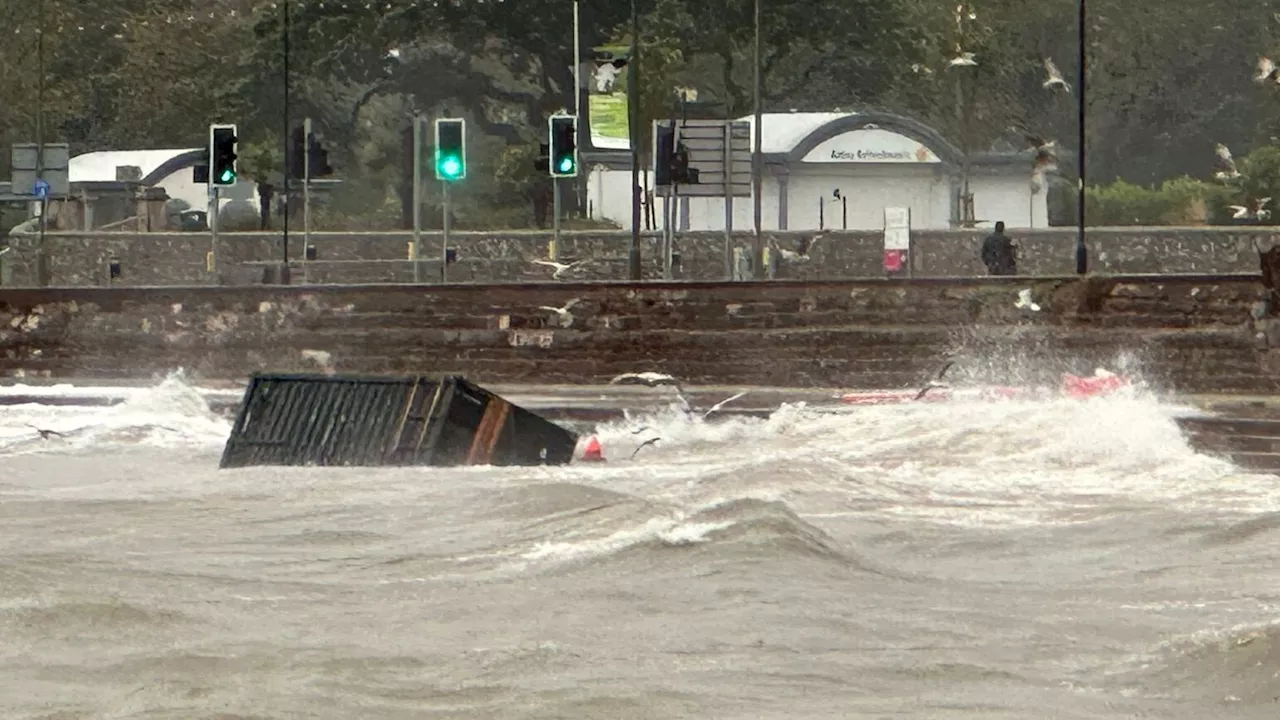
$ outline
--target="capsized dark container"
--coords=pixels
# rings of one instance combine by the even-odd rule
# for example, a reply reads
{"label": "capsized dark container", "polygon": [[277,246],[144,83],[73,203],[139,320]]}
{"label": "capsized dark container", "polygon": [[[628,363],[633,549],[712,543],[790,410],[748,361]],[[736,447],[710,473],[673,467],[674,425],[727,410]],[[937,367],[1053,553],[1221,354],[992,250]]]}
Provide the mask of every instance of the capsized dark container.
{"label": "capsized dark container", "polygon": [[221,460],[220,468],[255,466],[354,466],[563,465],[572,461],[578,435],[457,376],[357,377],[325,375],[255,374],[248,385]]}

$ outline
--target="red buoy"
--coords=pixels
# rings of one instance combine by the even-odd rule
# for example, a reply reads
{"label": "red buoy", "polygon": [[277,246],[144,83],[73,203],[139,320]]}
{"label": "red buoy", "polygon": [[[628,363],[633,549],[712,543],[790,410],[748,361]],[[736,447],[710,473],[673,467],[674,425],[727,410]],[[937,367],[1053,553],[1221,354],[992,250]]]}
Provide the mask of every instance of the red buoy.
{"label": "red buoy", "polygon": [[581,460],[591,462],[601,462],[605,461],[603,454],[601,445],[596,436],[591,436],[586,443]]}

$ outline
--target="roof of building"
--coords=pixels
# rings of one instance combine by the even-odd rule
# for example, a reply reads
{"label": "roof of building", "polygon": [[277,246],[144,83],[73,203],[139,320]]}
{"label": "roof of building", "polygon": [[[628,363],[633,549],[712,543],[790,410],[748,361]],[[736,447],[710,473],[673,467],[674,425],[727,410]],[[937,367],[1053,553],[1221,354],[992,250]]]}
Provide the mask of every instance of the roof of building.
{"label": "roof of building", "polygon": [[[957,166],[965,160],[962,151],[931,127],[912,118],[878,111],[861,112],[811,112],[763,113],[761,117],[763,133],[761,138],[762,152],[766,163],[780,165],[803,162],[803,158],[817,145],[836,136],[861,129],[878,128],[912,138],[932,151],[948,165]],[[1027,162],[1034,152],[979,152],[969,156],[969,162],[976,166],[1014,165]],[[624,139],[617,148],[613,143],[596,145],[597,151],[602,151],[600,160],[615,165],[628,159],[619,155],[615,159],[608,154],[629,149]],[[750,125],[753,146],[755,141],[755,125],[753,116],[748,115],[737,119]]]}
{"label": "roof of building", "polygon": [[[761,141],[763,154],[790,153],[803,141],[821,128],[834,121],[858,115],[857,113],[839,112],[792,112],[788,113],[763,113],[761,117],[763,130]],[[737,120],[747,122],[751,127],[752,144],[755,142],[754,116],[748,115]]]}
{"label": "roof of building", "polygon": [[[113,182],[117,181],[116,168],[120,166],[136,166],[141,170],[143,184],[152,184],[178,169],[190,158],[197,157],[201,151],[198,147],[184,149],[168,149],[117,151],[98,151],[82,154],[71,158],[69,162],[69,181],[73,183],[90,182]],[[159,170],[171,168],[158,177],[152,178]]]}

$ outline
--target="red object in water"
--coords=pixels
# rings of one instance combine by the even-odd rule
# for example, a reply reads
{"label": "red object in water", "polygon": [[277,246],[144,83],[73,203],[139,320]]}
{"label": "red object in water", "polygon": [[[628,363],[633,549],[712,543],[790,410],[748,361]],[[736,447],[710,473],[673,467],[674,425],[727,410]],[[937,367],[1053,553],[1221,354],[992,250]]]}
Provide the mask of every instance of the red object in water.
{"label": "red object in water", "polygon": [[[905,390],[903,391],[868,391],[847,393],[841,396],[841,402],[845,404],[858,405],[873,405],[896,404],[912,402],[920,390]],[[949,399],[949,392],[941,389],[929,391],[922,400],[935,402]]]}
{"label": "red object in water", "polygon": [[586,443],[581,460],[591,462],[601,462],[605,461],[602,451],[602,447],[596,436],[591,436]]}
{"label": "red object in water", "polygon": [[1063,391],[1067,396],[1075,398],[1085,398],[1106,395],[1126,386],[1130,385],[1130,380],[1124,376],[1107,373],[1103,373],[1090,377],[1083,377],[1064,372],[1063,379]]}

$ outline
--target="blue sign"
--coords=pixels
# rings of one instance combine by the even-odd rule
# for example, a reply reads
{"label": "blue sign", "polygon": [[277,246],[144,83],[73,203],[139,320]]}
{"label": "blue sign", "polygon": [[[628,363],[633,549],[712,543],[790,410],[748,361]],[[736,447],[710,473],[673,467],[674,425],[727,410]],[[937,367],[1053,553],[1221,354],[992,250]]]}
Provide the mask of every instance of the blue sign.
{"label": "blue sign", "polygon": [[37,178],[33,186],[33,193],[37,198],[44,199],[48,196],[50,188],[49,184],[44,179]]}

